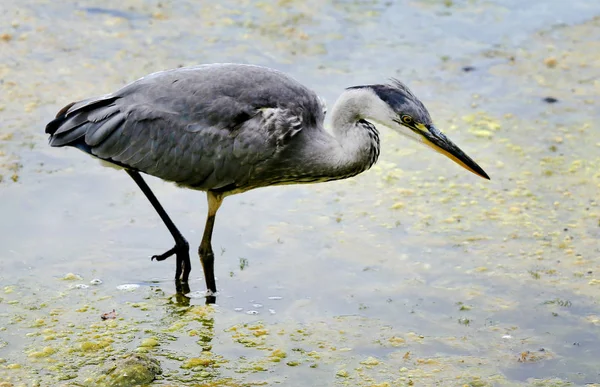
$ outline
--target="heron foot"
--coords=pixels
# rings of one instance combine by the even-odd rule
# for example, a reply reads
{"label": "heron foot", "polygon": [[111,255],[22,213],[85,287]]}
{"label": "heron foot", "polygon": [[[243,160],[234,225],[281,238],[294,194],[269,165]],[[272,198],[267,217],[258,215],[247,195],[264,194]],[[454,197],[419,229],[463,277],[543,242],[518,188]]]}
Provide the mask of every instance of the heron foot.
{"label": "heron foot", "polygon": [[151,257],[151,260],[161,261],[165,260],[173,255],[176,255],[176,274],[175,272],[176,288],[178,283],[187,283],[191,269],[191,264],[189,256],[189,246],[186,240],[177,241],[175,246],[164,253],[159,255],[155,255]]}
{"label": "heron foot", "polygon": [[165,260],[171,256],[175,254],[177,254],[178,247],[176,244],[175,246],[164,253],[159,255],[153,255],[151,258],[151,260],[161,261]]}

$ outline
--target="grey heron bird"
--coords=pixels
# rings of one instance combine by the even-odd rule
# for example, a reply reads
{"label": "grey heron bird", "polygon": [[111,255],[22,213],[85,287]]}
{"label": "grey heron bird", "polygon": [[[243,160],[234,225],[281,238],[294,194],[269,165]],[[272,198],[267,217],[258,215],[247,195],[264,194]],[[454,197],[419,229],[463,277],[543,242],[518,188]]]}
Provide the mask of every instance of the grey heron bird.
{"label": "grey heron bird", "polygon": [[152,175],[186,188],[207,192],[208,214],[202,240],[198,250],[209,295],[217,292],[214,276],[214,257],[211,241],[216,213],[225,197],[260,187],[288,184],[324,182],[352,177],[368,169],[377,161],[380,151],[379,133],[374,124],[382,124],[447,156],[468,170],[484,178],[490,179],[483,170],[434,126],[429,113],[421,101],[400,81],[392,79],[389,83],[349,87],[340,96],[331,112],[331,132],[324,129],[325,106],[315,93],[284,73],[264,67],[238,64],[208,64],[153,73],[125,86],[113,93],[72,103],[64,107],[46,127],[52,147],[71,146],[125,169],[149,200],[174,238],[175,246],[167,251],[151,258],[160,261],[176,255],[176,282],[187,283],[191,268],[188,243],[169,217],[140,174]]}

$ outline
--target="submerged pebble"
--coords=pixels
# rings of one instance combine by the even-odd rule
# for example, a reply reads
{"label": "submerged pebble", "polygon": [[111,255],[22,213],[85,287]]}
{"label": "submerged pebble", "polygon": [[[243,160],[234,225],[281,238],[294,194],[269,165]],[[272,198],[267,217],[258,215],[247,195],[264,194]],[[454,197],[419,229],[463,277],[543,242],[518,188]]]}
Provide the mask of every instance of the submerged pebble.
{"label": "submerged pebble", "polygon": [[557,66],[558,62],[556,58],[552,57],[549,57],[544,60],[544,64],[549,68],[554,68]]}

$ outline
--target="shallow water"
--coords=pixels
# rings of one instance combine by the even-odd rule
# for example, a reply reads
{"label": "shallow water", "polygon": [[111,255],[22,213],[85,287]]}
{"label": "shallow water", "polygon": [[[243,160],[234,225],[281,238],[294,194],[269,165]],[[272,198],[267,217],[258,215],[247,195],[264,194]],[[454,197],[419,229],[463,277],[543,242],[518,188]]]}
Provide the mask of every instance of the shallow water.
{"label": "shallow water", "polygon": [[[4,3],[0,15],[0,215],[0,381],[17,385],[90,385],[89,376],[110,356],[132,350],[148,351],[160,360],[164,373],[153,385],[430,386],[537,386],[600,385],[600,243],[600,143],[597,126],[600,85],[600,2],[444,1],[226,1],[214,6],[208,3],[130,0],[66,3],[25,0]],[[42,128],[58,109],[70,101],[108,92],[149,72],[184,65],[220,61],[257,63],[285,70],[326,98],[331,106],[342,87],[384,81],[392,75],[407,82],[428,107],[438,125],[492,176],[485,182],[448,161],[382,128],[383,152],[374,169],[350,180],[317,185],[267,188],[228,198],[219,212],[213,242],[220,295],[216,307],[206,307],[200,293],[204,288],[200,263],[194,257],[190,299],[176,296],[173,281],[174,261],[150,262],[148,257],[171,247],[172,239],[135,184],[124,173],[106,168],[77,150],[48,148]],[[205,196],[149,178],[151,186],[193,247],[200,241],[206,211]],[[118,319],[102,322],[99,315],[115,309]],[[116,288],[125,284],[141,285],[127,290]],[[99,285],[88,285],[94,277],[104,281]]]}

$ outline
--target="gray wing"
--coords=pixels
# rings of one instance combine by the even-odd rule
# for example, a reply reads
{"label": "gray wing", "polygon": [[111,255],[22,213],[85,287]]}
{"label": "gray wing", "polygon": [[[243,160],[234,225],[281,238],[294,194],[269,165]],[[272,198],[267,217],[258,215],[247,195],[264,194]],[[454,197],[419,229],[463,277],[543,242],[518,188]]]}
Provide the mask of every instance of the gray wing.
{"label": "gray wing", "polygon": [[95,156],[124,167],[141,171],[186,186],[201,189],[217,189],[233,185],[242,186],[247,182],[256,166],[275,155],[288,145],[299,131],[321,127],[324,115],[319,99],[314,93],[283,73],[258,66],[227,64],[216,64],[171,70],[152,74],[128,85],[113,94],[82,101],[66,106],[46,128],[52,146],[74,146]]}

